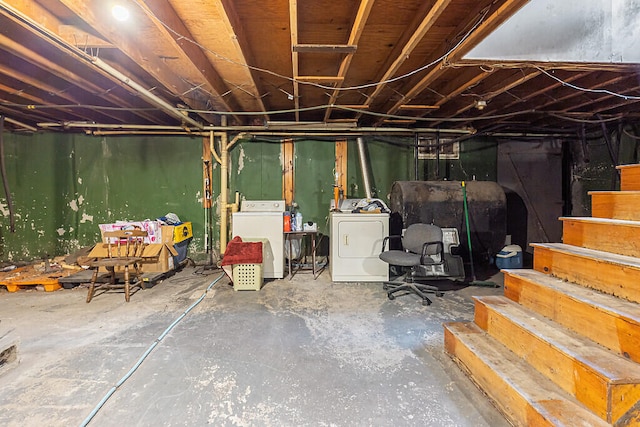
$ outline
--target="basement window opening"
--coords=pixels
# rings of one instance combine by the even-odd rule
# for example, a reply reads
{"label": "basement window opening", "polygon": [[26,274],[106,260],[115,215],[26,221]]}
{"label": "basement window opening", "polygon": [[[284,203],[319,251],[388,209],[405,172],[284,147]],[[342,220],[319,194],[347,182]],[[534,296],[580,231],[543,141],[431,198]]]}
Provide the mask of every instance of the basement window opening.
{"label": "basement window opening", "polygon": [[418,138],[418,159],[434,159],[438,158],[437,152],[439,144],[439,159],[459,159],[459,141],[453,142],[453,138],[440,138],[439,141],[435,138]]}

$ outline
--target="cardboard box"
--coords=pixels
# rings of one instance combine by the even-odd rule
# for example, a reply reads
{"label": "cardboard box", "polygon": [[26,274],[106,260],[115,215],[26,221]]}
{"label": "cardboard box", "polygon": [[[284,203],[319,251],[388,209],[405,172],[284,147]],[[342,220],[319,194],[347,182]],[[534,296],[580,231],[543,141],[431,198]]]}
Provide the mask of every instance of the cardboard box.
{"label": "cardboard box", "polygon": [[148,272],[167,272],[172,270],[175,268],[174,259],[178,254],[173,245],[163,243],[161,244],[155,244],[146,246],[142,256],[147,259],[145,259],[142,264],[142,269],[143,273]]}
{"label": "cardboard box", "polygon": [[99,224],[99,228],[101,233],[102,242],[106,242],[104,238],[104,231],[115,231],[130,228],[134,228],[146,231],[148,235],[144,240],[145,243],[150,244],[162,243],[161,235],[161,222],[156,220],[146,220],[144,221],[116,221],[115,223],[107,224]]}
{"label": "cardboard box", "polygon": [[[172,244],[162,243],[152,244],[146,245],[142,254],[143,260],[141,264],[141,269],[143,273],[150,272],[167,272],[173,270],[175,266],[173,257],[178,255],[178,253]],[[88,255],[91,258],[103,258],[108,256],[108,245],[104,243],[97,243]],[[112,246],[112,251],[116,251],[115,250]]]}
{"label": "cardboard box", "polygon": [[189,239],[193,237],[192,224],[191,222],[185,222],[178,225],[165,225],[161,226],[161,233],[162,237],[161,241],[164,243],[179,243],[185,240]]}

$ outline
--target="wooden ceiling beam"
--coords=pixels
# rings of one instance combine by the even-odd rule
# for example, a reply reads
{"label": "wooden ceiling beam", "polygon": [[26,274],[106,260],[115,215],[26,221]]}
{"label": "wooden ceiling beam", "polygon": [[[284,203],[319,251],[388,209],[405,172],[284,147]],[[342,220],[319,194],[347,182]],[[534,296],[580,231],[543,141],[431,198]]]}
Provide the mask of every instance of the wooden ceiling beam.
{"label": "wooden ceiling beam", "polygon": [[[165,0],[142,0],[137,3],[148,18],[155,26],[158,32],[166,42],[170,46],[182,57],[183,62],[189,64],[191,68],[189,74],[199,79],[193,82],[192,88],[184,88],[179,91],[183,94],[189,93],[193,87],[201,85],[209,95],[212,104],[223,111],[237,111],[242,108],[233,99],[227,100],[220,95],[228,91],[229,87],[220,76],[200,47],[191,42],[194,37],[169,3]],[[180,98],[188,105],[193,105],[184,95]],[[173,74],[180,74],[176,69],[164,71]],[[200,115],[206,120],[210,118],[207,114]],[[236,121],[241,122],[239,116],[233,116]],[[193,106],[197,109],[204,109],[201,107]]]}
{"label": "wooden ceiling beam", "polygon": [[[623,107],[628,107],[632,105],[640,102],[640,100],[636,99],[626,100],[621,99],[612,95],[608,95],[598,101],[598,103],[609,101],[613,102],[604,106],[597,107],[589,112],[595,115]],[[640,90],[640,86],[636,86],[636,87],[628,89],[636,90]]]}
{"label": "wooden ceiling beam", "polygon": [[[125,99],[108,91],[76,73],[67,66],[63,67],[12,39],[0,33],[0,48],[9,52],[38,68],[82,89],[88,93],[112,104],[133,110],[133,114],[152,122],[158,119],[154,115],[134,110],[138,107]],[[32,1],[10,0],[4,0],[0,8],[0,14],[55,48],[62,54],[68,56],[71,62],[80,60],[69,50],[65,49],[60,45],[52,42],[51,37],[59,37],[56,32],[62,24],[58,19],[37,3]],[[120,116],[112,113],[111,116],[119,120],[123,120]],[[87,63],[87,70],[91,69]],[[110,80],[115,83],[115,79]]]}
{"label": "wooden ceiling beam", "polygon": [[[233,45],[237,56],[236,61],[240,63],[240,69],[234,69],[234,74],[243,76],[244,81],[248,82],[246,90],[250,93],[259,111],[266,112],[267,110],[262,97],[257,83],[259,79],[255,77],[253,71],[249,66],[249,64],[255,63],[250,44],[247,39],[235,7],[234,0],[213,1],[214,6],[218,9],[220,16],[223,18],[228,39]],[[269,116],[265,113],[264,120],[270,120]],[[251,112],[257,109],[252,107]]]}
{"label": "wooden ceiling beam", "polygon": [[[450,50],[447,45],[443,45],[439,55],[448,54],[444,61],[453,63],[460,58],[474,47],[490,33],[514,14],[518,10],[530,0],[503,0],[498,7],[489,11],[483,20],[467,38]],[[416,84],[405,93],[404,97],[392,106],[387,112],[387,114],[395,114],[401,105],[409,102],[431,84],[445,72],[445,69],[437,65]],[[469,23],[465,21],[457,28],[462,32]]]}
{"label": "wooden ceiling beam", "polygon": [[[31,93],[23,88],[17,88],[14,86],[9,86],[0,82],[0,92],[6,93],[2,97],[3,101],[19,104],[23,104],[25,101],[29,101],[33,106],[56,107],[40,96]],[[88,120],[93,121],[95,118],[78,113],[78,109],[60,108],[38,108],[44,114],[53,117],[55,117],[48,112],[55,110],[64,112],[67,115],[74,120]],[[27,105],[24,105],[23,109],[28,109]]]}
{"label": "wooden ceiling beam", "polygon": [[[603,94],[595,98],[586,97],[584,92],[576,90],[574,92],[558,99],[545,104],[540,108],[549,107],[563,101],[570,101],[575,98],[580,97],[585,97],[584,101],[578,102],[572,101],[566,106],[562,106],[554,111],[560,111],[569,115],[579,113],[594,115],[622,107],[637,103],[637,100],[623,100],[613,95]],[[625,85],[626,90],[631,91],[636,90],[640,90],[640,86],[632,84],[636,81],[636,76],[618,76],[601,82],[592,89],[602,88],[617,83],[628,78],[630,83]],[[589,106],[589,112],[575,111]],[[610,103],[600,107],[596,106],[610,101]],[[534,125],[540,122],[540,120],[532,123]]]}
{"label": "wooden ceiling beam", "polygon": [[[522,102],[530,100],[534,98],[545,94],[562,86],[562,83],[555,81],[551,81],[549,85],[540,88],[540,89],[529,92],[524,96],[507,104],[502,106],[503,109],[510,108],[522,103]],[[590,72],[582,72],[564,79],[565,82],[570,83],[574,81],[584,77],[590,74]]]}
{"label": "wooden ceiling beam", "polygon": [[85,31],[76,26],[70,25],[60,25],[58,28],[57,34],[68,43],[81,49],[107,49],[116,48],[113,44],[99,37]]}
{"label": "wooden ceiling beam", "polygon": [[[175,40],[169,35],[167,29],[157,32],[155,36],[142,31],[154,28],[159,31],[157,20],[145,21],[141,18],[149,12],[148,7],[142,7],[143,15],[139,11],[129,19],[137,20],[135,27],[129,27],[126,31],[104,16],[108,3],[100,0],[58,0],[65,6],[88,24],[102,37],[114,44],[125,55],[173,93],[186,105],[195,110],[210,110],[209,106],[204,99],[195,99],[191,93],[195,87],[203,84],[211,95],[207,99],[214,107],[229,112],[229,106],[222,99],[209,82],[202,77],[202,73],[198,70],[194,70],[194,66],[182,49],[175,49]],[[183,64],[188,65],[186,70],[179,70],[173,69],[158,55],[148,54],[154,50],[147,47],[147,42],[151,39],[156,40],[156,37],[166,41],[173,47],[173,51],[179,54]],[[187,76],[197,75],[200,81],[194,80],[190,82]],[[206,121],[210,120],[210,116],[203,114],[199,115]],[[173,66],[179,69],[181,65],[175,64]],[[160,9],[166,10],[166,5]],[[141,2],[137,4],[144,6]]]}
{"label": "wooden ceiling beam", "polygon": [[[452,0],[436,0],[435,4],[430,8],[428,12],[402,49],[400,53],[386,70],[379,80],[382,83],[376,86],[374,90],[368,97],[366,103],[370,104],[374,102],[375,98],[382,92],[386,85],[385,82],[392,78],[398,71],[404,62],[407,60],[419,43],[433,26],[437,20],[449,5]],[[406,102],[402,102],[404,105]]]}
{"label": "wooden ceiling beam", "polygon": [[[26,74],[14,68],[10,68],[6,63],[0,63],[0,74],[5,74],[11,76],[24,84],[46,93],[66,103],[81,105],[86,102],[73,95],[49,84],[45,80],[36,78]],[[105,111],[97,111],[96,114],[103,117],[118,120],[122,120],[122,117]],[[51,104],[51,100],[49,100],[44,102],[44,104]]]}
{"label": "wooden ceiling beam", "polygon": [[437,110],[441,107],[437,105],[423,105],[413,104],[415,105],[409,104],[403,104],[398,108],[401,110],[416,110],[420,111],[431,110]]}
{"label": "wooden ceiling beam", "polygon": [[[289,0],[290,35],[292,56],[292,76],[298,76],[299,72],[299,53],[294,50],[293,47],[298,44],[298,19],[297,0]],[[295,113],[295,120],[300,121],[300,115],[299,111],[300,105],[300,99],[299,85],[298,81],[294,77],[293,84],[293,93]]]}
{"label": "wooden ceiling beam", "polygon": [[[536,108],[544,108],[552,106],[561,102],[568,101],[585,95],[585,92],[573,88],[572,91],[567,93],[567,94],[541,104]],[[602,89],[608,86],[614,85],[620,82],[630,78],[630,76],[617,76],[612,78],[589,85],[591,89]],[[582,78],[591,76],[593,72],[587,73],[580,73],[573,78],[563,80],[568,83],[574,82]],[[569,109],[576,109],[588,105],[595,100],[590,99],[582,103],[572,102]],[[636,75],[632,76],[635,82]],[[624,86],[627,88],[630,86],[626,85]],[[599,99],[605,98],[604,96]]]}
{"label": "wooden ceiling beam", "polygon": [[[496,97],[512,89],[525,83],[541,74],[541,72],[537,70],[529,70],[524,72],[524,75],[517,75],[502,82],[489,92],[481,95],[481,99],[485,101],[490,101]],[[458,116],[476,107],[473,103],[469,103],[461,107],[450,113],[443,113],[448,117],[454,117]],[[433,126],[437,126],[443,122],[438,121],[431,124]]]}
{"label": "wooden ceiling beam", "polygon": [[[93,96],[97,97],[108,102],[112,105],[130,109],[137,115],[150,121],[154,121],[156,118],[143,112],[135,112],[136,107],[124,99],[107,91],[102,87],[78,75],[70,70],[69,67],[64,67],[32,51],[12,40],[0,33],[0,49],[10,52],[14,55],[42,70],[80,88]],[[122,116],[111,115],[115,118],[122,121]]]}
{"label": "wooden ceiling beam", "polygon": [[489,73],[481,71],[481,72],[473,76],[462,79],[462,82],[455,81],[450,85],[442,90],[441,91],[447,94],[444,96],[435,103],[436,106],[440,107],[464,92],[470,88],[476,85],[489,76]]}
{"label": "wooden ceiling beam", "polygon": [[351,54],[355,53],[357,49],[357,45],[339,45],[317,44],[297,44],[292,46],[293,52],[304,53],[342,53]]}
{"label": "wooden ceiling beam", "polygon": [[[360,4],[353,23],[349,37],[348,44],[351,45],[358,45],[358,44],[371,11],[374,4],[375,0],[361,0]],[[349,69],[353,58],[353,54],[348,54],[341,62],[338,73],[338,77],[346,78]],[[339,89],[342,85],[342,81],[336,85],[327,104],[331,105],[335,104],[340,93]],[[325,112],[324,121],[329,121],[332,109],[328,108]]]}
{"label": "wooden ceiling beam", "polygon": [[12,108],[8,108],[0,105],[0,114],[10,117],[14,119],[19,119],[27,124],[31,123],[36,124],[36,122],[40,122],[51,121],[52,119],[51,117],[40,115],[40,112],[34,113],[31,110],[28,115],[19,110]]}
{"label": "wooden ceiling beam", "polygon": [[344,77],[338,76],[297,76],[293,78],[299,82],[320,83],[341,83],[344,81]]}

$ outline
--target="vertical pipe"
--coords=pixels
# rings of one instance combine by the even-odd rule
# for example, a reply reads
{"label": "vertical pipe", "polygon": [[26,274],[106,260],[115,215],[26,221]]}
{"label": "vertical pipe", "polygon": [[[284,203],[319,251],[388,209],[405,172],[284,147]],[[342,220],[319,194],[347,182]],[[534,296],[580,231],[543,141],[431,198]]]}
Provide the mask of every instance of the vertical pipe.
{"label": "vertical pipe", "polygon": [[358,137],[357,142],[359,161],[362,173],[363,182],[365,189],[366,198],[372,198],[372,194],[369,169],[367,161],[366,153],[366,149],[363,137]]}
{"label": "vertical pipe", "polygon": [[417,181],[418,179],[419,173],[418,169],[419,165],[419,137],[417,133],[414,137],[414,180]]}
{"label": "vertical pipe", "polygon": [[15,233],[15,215],[11,193],[7,176],[5,164],[4,143],[4,127],[5,119],[4,115],[0,115],[0,172],[2,177],[4,189],[6,197],[9,212],[10,228],[10,233]]}
{"label": "vertical pipe", "polygon": [[441,151],[440,140],[440,134],[439,129],[436,133],[436,166],[435,168],[436,180],[440,180],[440,155]]}
{"label": "vertical pipe", "polygon": [[[221,174],[220,207],[220,254],[224,254],[227,245],[228,227],[228,180],[229,158],[228,134],[226,131],[221,133]],[[227,126],[227,116],[221,116],[221,126]]]}

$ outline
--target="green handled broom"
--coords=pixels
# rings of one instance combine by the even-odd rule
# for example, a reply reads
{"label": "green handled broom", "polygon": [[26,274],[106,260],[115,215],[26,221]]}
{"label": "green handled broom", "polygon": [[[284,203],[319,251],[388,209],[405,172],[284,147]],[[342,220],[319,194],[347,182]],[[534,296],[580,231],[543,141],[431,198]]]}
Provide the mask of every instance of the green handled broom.
{"label": "green handled broom", "polygon": [[471,240],[471,234],[469,217],[467,197],[466,186],[465,181],[462,181],[461,183],[463,194],[463,199],[465,220],[467,240],[469,251],[470,262],[471,272],[471,281],[466,283],[473,286],[496,287],[494,288],[500,287],[495,282],[491,281],[480,281],[476,279]]}

